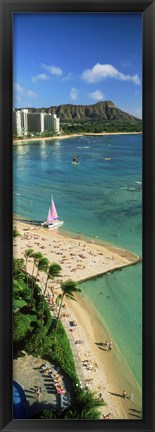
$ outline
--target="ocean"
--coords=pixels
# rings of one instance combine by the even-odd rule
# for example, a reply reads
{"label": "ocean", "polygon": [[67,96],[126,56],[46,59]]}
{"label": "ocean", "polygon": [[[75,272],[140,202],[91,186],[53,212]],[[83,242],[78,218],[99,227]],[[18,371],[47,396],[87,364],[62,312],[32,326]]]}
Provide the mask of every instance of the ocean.
{"label": "ocean", "polygon": [[[62,140],[58,139],[19,144],[13,147],[13,211],[19,218],[39,223],[46,220],[48,209],[50,205],[51,195],[53,195],[55,203],[60,219],[64,220],[64,224],[60,229],[71,234],[75,233],[90,238],[94,241],[99,240],[127,249],[141,256],[142,252],[142,135],[133,135],[93,136],[70,138]],[[139,386],[142,387],[142,267],[140,263],[135,265],[91,281],[81,284],[82,293],[90,298],[101,320],[107,328],[111,337],[115,341]],[[78,154],[79,165],[71,164],[74,151]]]}

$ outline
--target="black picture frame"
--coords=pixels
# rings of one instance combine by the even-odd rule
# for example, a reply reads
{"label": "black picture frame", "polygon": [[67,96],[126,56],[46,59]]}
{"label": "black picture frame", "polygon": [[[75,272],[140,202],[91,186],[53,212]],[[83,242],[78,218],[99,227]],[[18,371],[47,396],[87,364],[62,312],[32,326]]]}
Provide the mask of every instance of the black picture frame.
{"label": "black picture frame", "polygon": [[[155,157],[153,144],[155,140],[155,32],[155,0],[110,0],[86,1],[40,0],[9,0],[1,0],[1,20],[0,24],[1,32],[1,60],[0,64],[1,72],[1,87],[2,91],[1,106],[1,116],[0,171],[1,175],[0,192],[1,215],[0,220],[0,237],[1,288],[0,292],[1,320],[1,334],[0,389],[1,431],[35,431],[39,432],[48,430],[57,431],[92,431],[136,431],[153,432],[155,428],[155,420],[154,409],[155,405],[154,390],[154,365],[155,359],[154,350],[155,334],[154,317],[155,313],[154,294],[154,271],[153,267],[155,238],[154,209],[155,201],[154,197],[155,191]],[[12,257],[12,126],[12,14],[17,12],[104,12],[141,12],[143,21],[143,420],[88,421],[38,420],[12,420],[12,296],[12,271],[11,267]]]}

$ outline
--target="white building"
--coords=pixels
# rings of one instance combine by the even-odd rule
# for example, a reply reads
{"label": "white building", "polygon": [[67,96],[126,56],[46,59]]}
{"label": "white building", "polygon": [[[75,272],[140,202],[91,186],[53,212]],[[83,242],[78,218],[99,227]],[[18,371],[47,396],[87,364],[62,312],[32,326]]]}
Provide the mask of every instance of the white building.
{"label": "white building", "polygon": [[21,123],[23,134],[26,135],[28,130],[28,109],[21,109]]}
{"label": "white building", "polygon": [[57,132],[61,131],[60,130],[60,120],[55,113],[54,115],[52,115],[53,126],[53,130]]}
{"label": "white building", "polygon": [[23,109],[19,110],[16,110],[18,111],[13,110],[13,135],[17,136],[26,135],[30,132],[33,133],[42,133],[45,131],[51,131],[60,132],[60,120],[56,115],[55,113],[54,115],[43,113],[30,113],[29,114],[28,109]]}
{"label": "white building", "polygon": [[19,110],[18,111],[14,111],[13,109],[12,129],[13,127],[13,135],[17,136],[21,136],[22,135],[21,120],[21,114]]}

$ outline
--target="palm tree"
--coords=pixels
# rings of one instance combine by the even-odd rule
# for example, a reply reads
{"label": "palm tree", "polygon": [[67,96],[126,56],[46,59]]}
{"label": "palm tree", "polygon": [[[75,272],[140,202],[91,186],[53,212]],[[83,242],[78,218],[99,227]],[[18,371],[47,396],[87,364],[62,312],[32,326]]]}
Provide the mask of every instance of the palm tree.
{"label": "palm tree", "polygon": [[49,265],[48,269],[46,282],[45,287],[44,295],[46,295],[47,287],[48,287],[48,283],[49,279],[53,279],[60,274],[61,270],[61,266],[60,265],[56,263],[53,263]]}
{"label": "palm tree", "polygon": [[75,406],[74,404],[64,412],[64,417],[62,418],[69,419],[75,419],[96,420],[100,418],[100,412],[98,408],[102,406],[106,405],[106,403],[101,401],[100,399],[96,398],[94,393],[88,390],[85,394],[84,391],[80,392],[77,399],[76,398],[76,402]]}
{"label": "palm tree", "polygon": [[34,250],[32,248],[25,250],[25,251],[24,255],[26,259],[25,268],[26,274],[27,272],[27,265],[28,259],[29,257],[33,257]]}
{"label": "palm tree", "polygon": [[42,271],[47,272],[48,266],[49,266],[49,262],[47,258],[43,257],[42,257],[38,260],[37,265],[37,271],[35,279],[35,286],[37,281],[39,271]]}
{"label": "palm tree", "polygon": [[39,271],[47,271],[49,263],[48,259],[44,257],[43,257],[39,259],[36,265],[37,265],[37,271],[35,279],[35,282],[32,287],[31,301],[31,305],[32,303],[34,291],[36,284],[38,276]]}
{"label": "palm tree", "polygon": [[26,259],[25,265],[25,269],[27,282],[27,292],[28,290],[28,277],[27,268],[28,258],[33,256],[34,250],[31,248],[30,248],[26,250],[25,251],[24,255]]}
{"label": "palm tree", "polygon": [[34,260],[33,264],[32,275],[32,290],[33,288],[33,278],[35,266],[37,266],[37,261],[38,263],[39,259],[43,258],[43,256],[41,252],[36,252],[36,253],[34,252],[32,256]]}
{"label": "palm tree", "polygon": [[76,299],[74,297],[74,293],[80,292],[82,291],[78,288],[77,287],[77,283],[70,279],[65,282],[62,282],[61,284],[61,288],[62,292],[57,298],[56,302],[59,303],[59,308],[58,313],[55,330],[54,337],[54,341],[56,336],[58,325],[58,323],[61,311],[63,300],[65,296],[68,298],[76,301]]}

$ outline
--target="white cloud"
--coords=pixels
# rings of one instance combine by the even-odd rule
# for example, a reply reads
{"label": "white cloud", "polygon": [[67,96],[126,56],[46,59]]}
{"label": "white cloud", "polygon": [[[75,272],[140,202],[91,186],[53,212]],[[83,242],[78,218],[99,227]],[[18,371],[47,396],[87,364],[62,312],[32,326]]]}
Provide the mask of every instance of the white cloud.
{"label": "white cloud", "polygon": [[70,96],[71,100],[75,101],[76,100],[78,99],[78,90],[76,88],[72,88],[70,92]]}
{"label": "white cloud", "polygon": [[93,92],[88,94],[89,98],[90,98],[96,101],[104,100],[105,99],[105,95],[99,90],[97,90]]}
{"label": "white cloud", "polygon": [[37,96],[36,93],[30,90],[26,90],[25,93],[26,95],[32,97],[36,97]]}
{"label": "white cloud", "polygon": [[21,84],[15,83],[13,85],[15,96],[18,93],[23,96],[36,97],[37,95],[36,93],[30,90],[28,90],[20,85]]}
{"label": "white cloud", "polygon": [[73,74],[69,72],[66,76],[63,77],[63,81],[69,81],[73,79]]}
{"label": "white cloud", "polygon": [[39,74],[37,75],[32,77],[32,82],[34,83],[38,81],[39,80],[45,80],[49,79],[48,75],[46,74]]}
{"label": "white cloud", "polygon": [[14,83],[13,85],[14,91],[19,93],[23,93],[24,88],[19,84],[18,83]]}
{"label": "white cloud", "polygon": [[41,64],[41,67],[46,70],[51,74],[57,76],[62,76],[63,74],[63,72],[61,68],[56,66],[51,66],[53,65],[49,66],[44,64]]}
{"label": "white cloud", "polygon": [[110,64],[102,64],[98,63],[91,68],[93,69],[88,69],[83,72],[82,74],[82,78],[87,84],[93,83],[104,80],[104,79],[109,78],[114,78],[123,81],[130,81],[137,85],[141,84],[140,83],[140,79],[138,75],[126,75],[118,71],[115,67]]}

